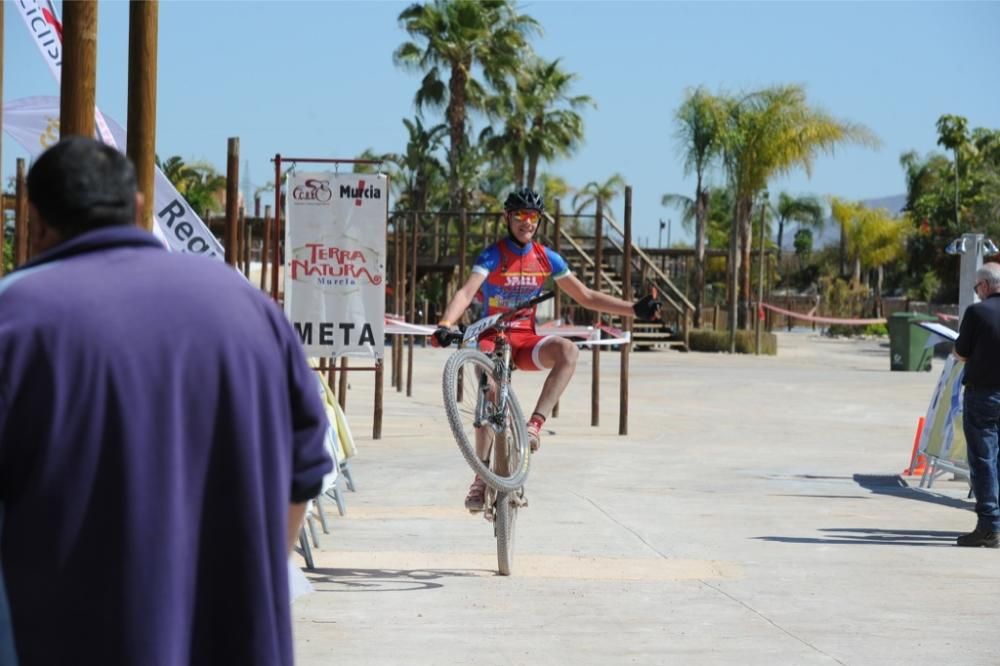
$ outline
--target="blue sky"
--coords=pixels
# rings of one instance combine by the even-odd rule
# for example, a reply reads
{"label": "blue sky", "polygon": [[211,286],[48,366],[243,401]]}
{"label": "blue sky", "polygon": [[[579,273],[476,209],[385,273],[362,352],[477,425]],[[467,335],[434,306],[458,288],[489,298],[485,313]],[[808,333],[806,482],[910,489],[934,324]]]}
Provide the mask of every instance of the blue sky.
{"label": "blue sky", "polygon": [[[838,117],[869,126],[884,142],[880,150],[847,147],[817,160],[811,179],[798,172],[771,184],[770,190],[868,199],[904,192],[899,156],[905,150],[936,151],[934,123],[943,112],[965,115],[972,126],[1000,127],[1000,3],[914,2],[583,2],[535,0],[519,6],[543,25],[544,35],[534,40],[535,50],[547,58],[561,57],[565,68],[580,75],[574,93],[593,96],[598,108],[585,111],[586,142],[575,155],[543,168],[578,186],[620,172],[633,187],[634,234],[658,243],[658,220],[678,219],[678,213],[659,204],[664,192],[691,193],[694,179],[683,174],[673,135],[673,114],[687,88],[703,84],[713,91],[738,92],[777,83],[803,83],[811,103]],[[379,152],[402,150],[406,134],[400,120],[413,115],[412,98],[421,77],[395,68],[390,54],[407,36],[395,20],[406,2],[188,2],[165,0],[160,3],[157,150],[162,157],[178,154],[186,160],[207,160],[224,172],[228,136],[241,138],[241,168],[248,161],[251,180],[257,186],[274,177],[270,158],[276,154],[350,158],[369,146]],[[126,125],[128,3],[107,1],[99,3],[97,99],[102,111]],[[7,2],[4,31],[4,100],[59,92],[29,37],[15,5]],[[14,159],[27,154],[4,135],[2,161],[4,182],[14,171]],[[685,240],[675,222],[671,239]]]}

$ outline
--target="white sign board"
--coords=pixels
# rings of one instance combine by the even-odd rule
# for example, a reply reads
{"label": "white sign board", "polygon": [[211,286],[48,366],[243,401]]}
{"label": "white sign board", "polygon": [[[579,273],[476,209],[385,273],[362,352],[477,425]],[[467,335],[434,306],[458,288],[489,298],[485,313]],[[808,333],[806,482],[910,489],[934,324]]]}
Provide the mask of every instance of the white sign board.
{"label": "white sign board", "polygon": [[383,359],[384,346],[386,221],[388,209],[388,179],[384,174],[291,173],[287,180],[285,242],[286,251],[284,308],[304,346],[308,357],[356,356]]}

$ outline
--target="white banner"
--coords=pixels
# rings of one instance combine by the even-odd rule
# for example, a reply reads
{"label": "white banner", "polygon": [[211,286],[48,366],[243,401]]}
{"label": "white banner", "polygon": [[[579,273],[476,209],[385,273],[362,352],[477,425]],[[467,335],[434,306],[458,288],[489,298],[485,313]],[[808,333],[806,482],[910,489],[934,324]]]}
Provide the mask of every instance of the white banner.
{"label": "white banner", "polygon": [[[204,223],[176,190],[159,168],[155,168],[154,183],[154,208],[155,222],[153,232],[172,250],[224,258],[223,248]],[[28,30],[57,83],[61,82],[62,38],[62,26],[54,5],[48,0],[15,0]],[[43,134],[25,137],[27,143],[9,131],[29,152],[33,158],[59,138],[59,98],[29,98],[21,102],[41,101],[46,113]],[[100,141],[124,152],[121,146],[127,146],[125,132],[115,122],[109,122],[99,109],[95,108],[95,121]],[[4,124],[6,129],[7,106],[4,110]],[[51,99],[54,99],[54,112],[51,111]]]}
{"label": "white banner", "polygon": [[41,54],[57,82],[60,82],[62,53],[62,26],[55,9],[51,2],[34,0],[14,0],[27,27]]}
{"label": "white banner", "polygon": [[[155,191],[154,206],[155,232],[175,251],[206,255],[222,259],[224,252],[220,243],[160,170],[156,169],[154,180]],[[59,97],[32,97],[9,102],[3,106],[3,129],[35,158],[59,139]],[[126,145],[126,133],[114,120],[107,118],[107,125],[112,141],[106,142],[112,145]]]}
{"label": "white banner", "polygon": [[384,351],[386,221],[388,210],[388,178],[383,174],[290,173],[287,181],[285,240],[285,311],[299,335],[308,356],[318,357],[355,356],[382,359]]}

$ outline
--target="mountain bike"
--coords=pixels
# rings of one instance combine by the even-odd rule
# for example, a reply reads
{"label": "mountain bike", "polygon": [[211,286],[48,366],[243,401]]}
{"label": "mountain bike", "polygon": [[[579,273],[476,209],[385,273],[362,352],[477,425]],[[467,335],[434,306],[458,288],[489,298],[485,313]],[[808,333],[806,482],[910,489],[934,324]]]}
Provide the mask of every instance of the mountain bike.
{"label": "mountain bike", "polygon": [[[525,417],[510,383],[513,366],[507,332],[512,321],[520,317],[533,306],[554,296],[554,292],[545,292],[506,311],[483,318],[448,339],[447,345],[459,340],[463,346],[476,342],[483,333],[495,329],[494,350],[489,354],[470,348],[462,348],[451,355],[445,365],[442,384],[444,406],[451,429],[465,460],[487,486],[484,517],[493,523],[498,555],[498,567],[500,575],[511,575],[513,561],[514,535],[518,509],[528,506],[524,491],[530,459]],[[477,454],[477,439],[486,445],[487,459],[481,460]]]}

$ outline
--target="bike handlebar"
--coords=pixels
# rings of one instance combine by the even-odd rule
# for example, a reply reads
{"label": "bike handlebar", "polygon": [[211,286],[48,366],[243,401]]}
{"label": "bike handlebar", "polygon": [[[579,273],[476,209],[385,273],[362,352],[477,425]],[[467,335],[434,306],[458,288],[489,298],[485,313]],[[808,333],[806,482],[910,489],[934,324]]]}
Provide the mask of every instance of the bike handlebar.
{"label": "bike handlebar", "polygon": [[[531,308],[540,303],[554,298],[556,292],[552,291],[545,291],[530,299],[517,304],[501,315],[497,323],[509,321],[515,317],[521,311]],[[447,346],[449,346],[454,342],[461,342],[464,336],[464,328],[461,332],[450,333],[447,337]]]}

